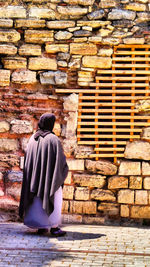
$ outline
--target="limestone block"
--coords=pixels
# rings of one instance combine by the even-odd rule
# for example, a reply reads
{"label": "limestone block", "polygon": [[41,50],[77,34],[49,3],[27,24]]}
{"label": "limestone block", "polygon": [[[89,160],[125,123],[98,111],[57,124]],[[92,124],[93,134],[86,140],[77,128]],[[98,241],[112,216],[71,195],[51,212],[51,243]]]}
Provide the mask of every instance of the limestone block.
{"label": "limestone block", "polygon": [[88,9],[86,8],[84,8],[76,6],[72,7],[73,6],[57,6],[57,10],[58,12],[62,17],[63,18],[79,18],[88,13]]}
{"label": "limestone block", "polygon": [[67,122],[65,130],[65,137],[68,139],[75,136],[76,135],[77,123],[77,112],[68,112],[67,117],[65,117],[65,120],[67,120]]}
{"label": "limestone block", "polygon": [[150,163],[148,162],[142,162],[142,175],[146,175],[144,176],[150,175]]}
{"label": "limestone block", "polygon": [[7,6],[5,7],[1,7],[0,10],[0,18],[26,18],[26,9],[22,6]]}
{"label": "limestone block", "polygon": [[27,59],[22,57],[17,56],[15,57],[6,57],[2,59],[3,65],[4,63],[4,68],[9,69],[21,69],[21,68],[25,69],[27,65]]}
{"label": "limestone block", "polygon": [[92,190],[91,195],[91,199],[103,201],[109,201],[111,202],[116,201],[116,198],[113,192],[109,190],[99,189],[100,188]]}
{"label": "limestone block", "polygon": [[14,210],[18,209],[19,203],[19,202],[13,199],[13,198],[9,196],[5,196],[1,198],[0,199],[0,209],[2,209],[6,211],[13,210]]}
{"label": "limestone block", "polygon": [[135,107],[136,108],[138,112],[142,113],[149,114],[150,108],[150,100],[148,99],[143,99],[145,100],[140,100],[136,102]]}
{"label": "limestone block", "polygon": [[51,9],[45,8],[31,7],[29,10],[29,18],[33,18],[35,17],[40,19],[43,18],[50,19],[54,20],[56,16],[55,11]]}
{"label": "limestone block", "polygon": [[73,214],[66,214],[62,215],[62,222],[65,223],[82,223],[82,215],[77,214],[79,215]]}
{"label": "limestone block", "polygon": [[88,188],[82,187],[77,187],[75,191],[75,200],[89,200],[90,192]]}
{"label": "limestone block", "polygon": [[81,27],[71,27],[73,28],[68,28],[69,33],[70,32],[73,32],[81,29],[79,28]]}
{"label": "limestone block", "polygon": [[72,172],[68,172],[68,174],[65,180],[64,184],[66,185],[70,185],[72,182]]}
{"label": "limestone block", "polygon": [[37,45],[27,44],[22,45],[19,49],[19,55],[25,56],[23,55],[30,56],[40,56],[41,54],[41,46]]}
{"label": "limestone block", "polygon": [[0,70],[0,86],[8,86],[10,82],[10,71],[8,70]]}
{"label": "limestone block", "polygon": [[142,129],[141,138],[141,139],[149,141],[150,139],[150,127],[145,127]]}
{"label": "limestone block", "polygon": [[104,217],[97,217],[86,215],[88,216],[84,215],[83,215],[82,219],[83,217],[82,222],[83,224],[87,224],[92,225],[90,224],[97,225],[105,225],[106,221],[106,218]]}
{"label": "limestone block", "polygon": [[15,55],[17,52],[17,47],[13,45],[9,44],[0,44],[0,54]]}
{"label": "limestone block", "polygon": [[68,62],[70,58],[70,54],[66,52],[59,52],[57,55],[57,59],[59,60],[63,60]]}
{"label": "limestone block", "polygon": [[57,70],[57,64],[56,59],[52,58],[36,57],[37,58],[32,57],[34,58],[30,58],[29,61],[29,66],[28,68],[32,70]]}
{"label": "limestone block", "polygon": [[97,203],[93,201],[94,202],[90,201],[71,201],[70,204],[70,213],[86,214],[96,214],[97,208]]}
{"label": "limestone block", "polygon": [[137,17],[136,23],[140,23],[148,21],[150,21],[150,12],[137,12],[138,19]]}
{"label": "limestone block", "polygon": [[144,190],[136,190],[135,193],[135,204],[143,205],[147,205],[148,203],[148,191]]}
{"label": "limestone block", "polygon": [[94,161],[90,160],[86,160],[86,161],[85,165],[87,170],[91,172],[98,173],[105,175],[115,175],[117,171],[117,166],[113,164],[109,161],[103,160]]}
{"label": "limestone block", "polygon": [[68,157],[69,157],[73,155],[75,150],[77,146],[77,140],[76,136],[71,136],[73,137],[70,137],[64,140],[63,143],[64,152],[67,158]]}
{"label": "limestone block", "polygon": [[68,213],[69,207],[69,201],[63,200],[62,207],[62,213]]}
{"label": "limestone block", "polygon": [[150,143],[142,140],[136,140],[138,141],[129,142],[127,143],[124,154],[124,157],[130,159],[137,159],[150,160]]}
{"label": "limestone block", "polygon": [[121,161],[119,168],[119,175],[141,175],[141,164],[140,162],[128,161]]}
{"label": "limestone block", "polygon": [[118,203],[133,204],[134,202],[134,190],[127,189],[123,189],[119,191],[118,194]]}
{"label": "limestone block", "polygon": [[43,30],[25,30],[25,42],[30,43],[42,44],[43,43],[53,41],[53,31]]}
{"label": "limestone block", "polygon": [[100,203],[98,206],[98,211],[102,212],[107,215],[110,216],[115,216],[119,215],[119,206],[118,204],[110,203]]}
{"label": "limestone block", "polygon": [[10,128],[10,124],[6,121],[0,121],[0,133],[7,132],[8,132]]}
{"label": "limestone block", "polygon": [[21,36],[20,33],[15,30],[0,30],[0,42],[14,42],[14,43],[20,40]]}
{"label": "limestone block", "polygon": [[110,21],[95,20],[91,21],[90,21],[81,20],[77,21],[77,27],[89,26],[90,27],[94,28],[98,28],[106,26],[110,24]]}
{"label": "limestone block", "polygon": [[109,178],[108,179],[108,189],[113,189],[124,188],[128,188],[128,179],[127,177],[117,176],[113,176]]}
{"label": "limestone block", "polygon": [[64,2],[70,5],[76,5],[89,6],[93,5],[94,1],[95,0],[64,0]]}
{"label": "limestone block", "polygon": [[74,35],[68,31],[58,31],[54,36],[56,40],[67,40],[72,39],[70,38]]}
{"label": "limestone block", "polygon": [[88,37],[92,36],[92,35],[91,31],[85,30],[77,30],[79,31],[74,31],[73,34],[73,36],[78,38],[81,37]]}
{"label": "limestone block", "polygon": [[88,14],[87,16],[89,20],[95,20],[103,18],[105,15],[105,13],[103,9],[99,9],[99,10],[94,11]]}
{"label": "limestone block", "polygon": [[94,149],[93,146],[79,146],[79,145],[75,148],[74,152],[75,158],[86,158],[84,157],[89,158],[90,156],[90,155],[94,153]]}
{"label": "limestone block", "polygon": [[96,44],[97,43],[101,43],[102,41],[102,37],[100,35],[96,35],[96,36],[89,37],[88,40],[88,41]]}
{"label": "limestone block", "polygon": [[66,61],[59,61],[57,62],[59,67],[67,67],[68,65]]}
{"label": "limestone block", "polygon": [[24,152],[26,151],[28,142],[29,140],[29,138],[24,137],[22,138],[21,139],[21,147]]}
{"label": "limestone block", "polygon": [[13,26],[13,20],[11,19],[0,19],[0,27],[3,28],[12,28]]}
{"label": "limestone block", "polygon": [[[108,29],[100,29],[99,31],[99,35],[102,37],[106,37],[110,35],[112,32],[112,30]],[[119,30],[119,32],[121,36],[121,32]],[[114,34],[113,35],[114,37]]]}
{"label": "limestone block", "polygon": [[142,189],[142,177],[138,176],[130,176],[129,181],[129,188],[132,189]]}
{"label": "limestone block", "polygon": [[138,11],[138,12],[141,11],[146,11],[146,5],[145,4],[137,3],[128,3],[125,7],[125,9],[129,10]]}
{"label": "limestone block", "polygon": [[144,44],[145,43],[145,39],[143,38],[136,38],[130,37],[132,38],[127,38],[123,39],[123,43],[126,44]]}
{"label": "limestone block", "polygon": [[63,198],[66,199],[71,199],[72,201],[74,194],[74,187],[72,186],[68,186],[64,185],[63,190]]}
{"label": "limestone block", "polygon": [[113,49],[111,48],[101,48],[98,52],[98,56],[111,57],[112,53],[113,53]]}
{"label": "limestone block", "polygon": [[120,216],[123,217],[129,217],[130,213],[129,206],[127,205],[121,205],[120,210]]}
{"label": "limestone block", "polygon": [[32,84],[37,82],[36,76],[36,72],[27,70],[23,70],[21,71],[16,71],[12,73],[11,78],[12,76],[12,81],[13,83],[26,84]]}
{"label": "limestone block", "polygon": [[47,21],[47,27],[50,29],[65,29],[71,27],[75,27],[75,21],[71,21],[67,20],[68,21],[64,20],[57,20],[53,21]]}
{"label": "limestone block", "polygon": [[130,20],[134,20],[136,16],[136,12],[135,11],[131,11],[120,9],[118,8],[119,9],[115,8],[117,9],[113,9],[110,13],[109,11],[108,18],[108,20],[120,20],[125,19]]}
{"label": "limestone block", "polygon": [[71,43],[70,46],[70,54],[74,54],[89,55],[96,55],[97,53],[97,49],[96,45],[92,44],[84,43]]}
{"label": "limestone block", "polygon": [[15,151],[18,150],[18,141],[15,139],[1,138],[0,141],[0,151],[3,152]]}
{"label": "limestone block", "polygon": [[150,206],[132,206],[131,209],[131,218],[141,218],[150,219]]}
{"label": "limestone block", "polygon": [[91,56],[84,56],[82,60],[82,64],[84,67],[99,68],[105,69],[110,68],[111,68],[112,62],[111,58],[107,57]]}
{"label": "limestone block", "polygon": [[58,71],[56,71],[55,74],[55,79],[54,77],[55,81],[55,84],[58,85],[63,85],[67,83],[67,77],[68,77],[66,72]]}
{"label": "limestone block", "polygon": [[74,93],[72,94],[67,97],[62,98],[64,99],[64,101],[63,106],[65,111],[77,111],[78,109],[78,95]]}
{"label": "limestone block", "polygon": [[81,58],[74,58],[72,56],[68,65],[70,69],[77,69],[81,67]]}
{"label": "limestone block", "polygon": [[150,189],[150,177],[145,177],[143,183],[143,188],[146,189]]}
{"label": "limestone block", "polygon": [[25,120],[21,120],[15,119],[11,121],[11,131],[18,134],[28,133],[32,133],[33,131],[33,127],[32,122]]}
{"label": "limestone block", "polygon": [[46,44],[45,49],[47,53],[51,53],[54,54],[52,53],[64,52],[65,53],[69,51],[69,45],[67,44]]}
{"label": "limestone block", "polygon": [[67,159],[67,163],[70,171],[84,171],[84,160],[77,160],[71,159]]}
{"label": "limestone block", "polygon": [[53,72],[55,71],[50,71],[42,73],[40,75],[40,80],[41,84],[51,84],[62,85],[67,83],[67,73],[59,71]]}
{"label": "limestone block", "polygon": [[45,20],[39,19],[19,19],[15,20],[15,28],[24,28],[22,29],[27,28],[44,28],[46,25]]}
{"label": "limestone block", "polygon": [[113,45],[111,46],[115,45],[118,45],[120,42],[120,38],[114,37],[104,37],[102,40],[102,44],[105,45]]}
{"label": "limestone block", "polygon": [[91,187],[103,188],[106,184],[106,176],[99,175],[93,174],[73,174],[73,180],[74,184],[76,184],[82,187],[89,187],[93,188]]}
{"label": "limestone block", "polygon": [[[19,167],[19,157],[17,155],[5,153],[6,154],[0,154],[0,167],[4,168],[8,168],[17,167],[15,166]],[[9,150],[9,146],[7,144],[7,150]],[[13,149],[14,148],[10,149],[13,150]],[[17,144],[18,146],[18,143]]]}
{"label": "limestone block", "polygon": [[108,1],[104,0],[101,0],[99,4],[100,7],[104,9],[105,8],[110,8],[118,6],[117,5],[118,0],[106,0]]}

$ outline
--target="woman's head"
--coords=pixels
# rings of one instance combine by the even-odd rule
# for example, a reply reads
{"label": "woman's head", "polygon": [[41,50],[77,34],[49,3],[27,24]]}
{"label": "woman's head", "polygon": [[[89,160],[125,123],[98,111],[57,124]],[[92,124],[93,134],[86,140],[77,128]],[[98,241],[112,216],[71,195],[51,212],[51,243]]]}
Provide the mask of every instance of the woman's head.
{"label": "woman's head", "polygon": [[40,118],[38,123],[38,127],[42,130],[45,130],[52,131],[53,129],[56,118],[54,114],[47,113],[43,114]]}

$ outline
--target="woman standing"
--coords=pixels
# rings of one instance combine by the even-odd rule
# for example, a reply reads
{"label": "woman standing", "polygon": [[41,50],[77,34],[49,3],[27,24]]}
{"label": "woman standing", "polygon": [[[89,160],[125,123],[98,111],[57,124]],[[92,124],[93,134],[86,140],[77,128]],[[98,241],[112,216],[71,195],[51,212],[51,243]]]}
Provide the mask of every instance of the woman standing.
{"label": "woman standing", "polygon": [[62,236],[66,234],[66,232],[61,230],[58,226],[60,222],[61,218],[62,198],[62,188],[63,184],[68,172],[68,167],[66,162],[66,158],[63,151],[61,144],[58,137],[52,132],[54,126],[55,120],[55,116],[52,114],[46,114],[41,115],[38,125],[38,129],[36,133],[32,135],[29,141],[26,152],[24,163],[23,176],[23,180],[20,203],[19,210],[19,214],[22,219],[24,215],[24,224],[32,228],[37,228],[39,233],[46,233],[50,227],[51,235],[56,236]]}

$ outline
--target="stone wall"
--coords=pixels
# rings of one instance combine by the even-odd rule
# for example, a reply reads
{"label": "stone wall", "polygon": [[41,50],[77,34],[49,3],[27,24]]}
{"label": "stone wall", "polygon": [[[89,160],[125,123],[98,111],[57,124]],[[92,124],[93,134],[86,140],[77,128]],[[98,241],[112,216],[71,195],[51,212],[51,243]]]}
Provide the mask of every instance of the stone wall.
{"label": "stone wall", "polygon": [[[29,137],[36,129],[38,119],[43,112],[53,112],[56,116],[57,120],[55,128],[55,132],[61,139],[69,166],[69,173],[64,186],[63,218],[65,222],[106,223],[110,220],[118,221],[122,218],[131,218],[135,221],[137,219],[150,218],[150,185],[149,128],[143,133],[143,139],[127,145],[125,152],[125,159],[117,166],[110,162],[104,160],[96,161],[88,159],[93,151],[93,146],[78,146],[76,135],[78,107],[78,94],[65,94],[65,89],[71,88],[88,88],[89,82],[93,82],[97,69],[110,68],[112,63],[111,57],[114,45],[123,44],[150,44],[150,31],[149,27],[150,15],[150,4],[148,0],[94,0],[21,0],[7,0],[0,3],[0,101],[0,206],[1,212],[0,219],[5,220],[9,219],[18,220],[17,213],[22,177],[23,157]],[[56,94],[57,87],[64,89],[64,94]],[[146,142],[144,134],[148,140]]]}

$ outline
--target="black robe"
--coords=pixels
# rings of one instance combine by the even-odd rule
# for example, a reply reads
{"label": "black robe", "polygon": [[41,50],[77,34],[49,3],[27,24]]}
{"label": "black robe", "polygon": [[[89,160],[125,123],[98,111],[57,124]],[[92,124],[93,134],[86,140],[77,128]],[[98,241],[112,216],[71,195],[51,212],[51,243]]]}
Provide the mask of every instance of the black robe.
{"label": "black robe", "polygon": [[32,135],[29,141],[25,157],[24,164],[23,175],[23,179],[20,203],[19,210],[19,214],[22,219],[24,213],[29,207],[32,203],[34,196],[40,197],[42,201],[43,208],[46,212],[48,216],[53,212],[54,206],[54,195],[58,188],[63,185],[63,184],[68,172],[68,167],[66,162],[66,158],[63,151],[61,144],[58,137],[52,133],[48,133],[45,137],[39,137],[37,142],[34,138],[34,135]]}

